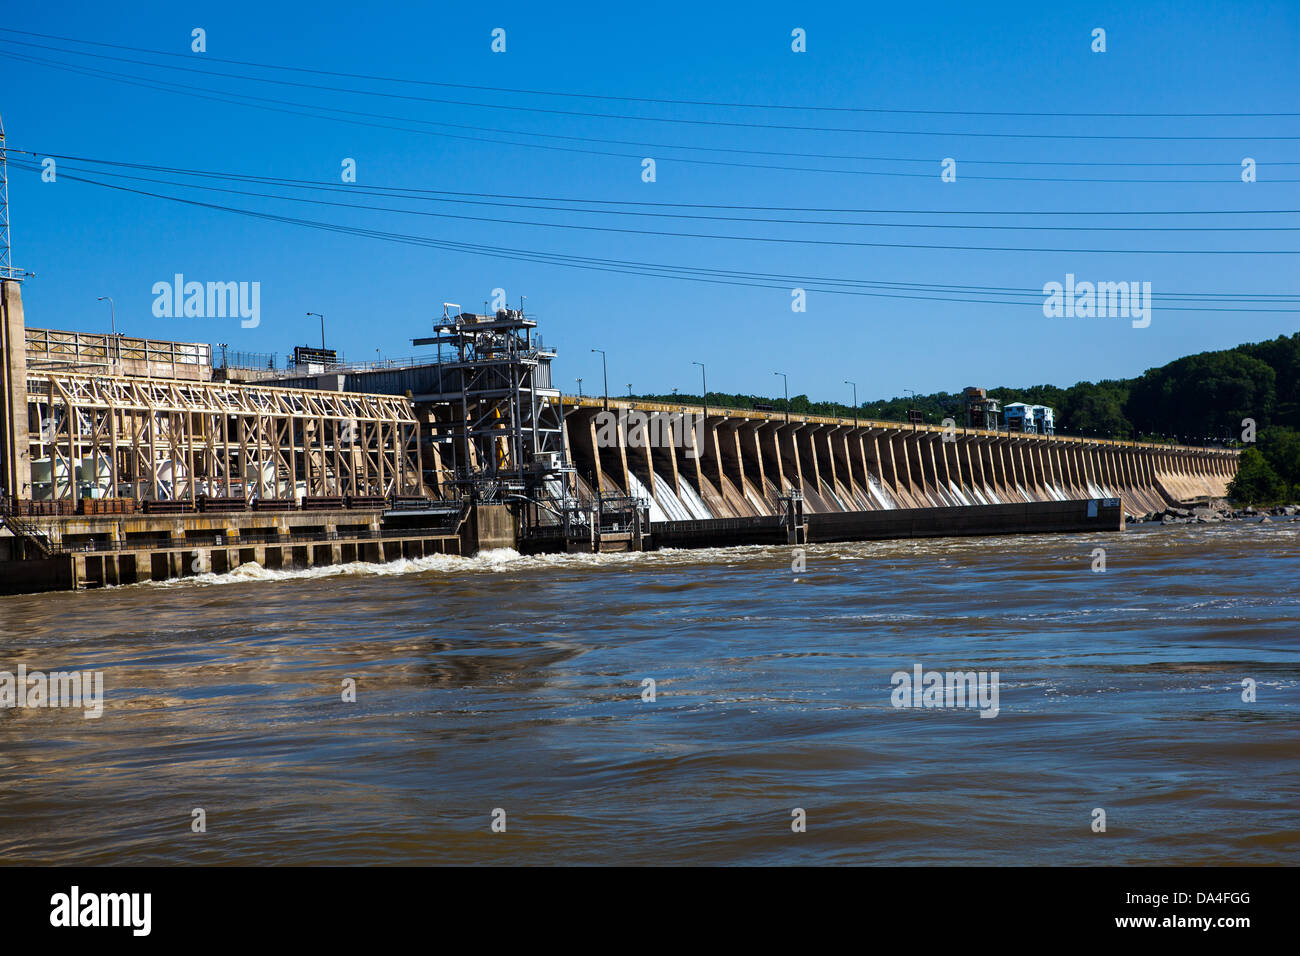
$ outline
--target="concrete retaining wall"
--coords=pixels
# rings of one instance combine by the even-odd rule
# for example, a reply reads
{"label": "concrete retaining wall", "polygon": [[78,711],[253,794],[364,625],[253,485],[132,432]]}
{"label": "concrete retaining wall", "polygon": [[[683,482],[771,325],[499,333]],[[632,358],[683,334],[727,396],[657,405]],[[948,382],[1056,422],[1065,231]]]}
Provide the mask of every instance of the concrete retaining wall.
{"label": "concrete retaining wall", "polygon": [[[1124,510],[1118,498],[1053,502],[1025,502],[1013,504],[815,514],[806,515],[807,539],[808,543],[894,539],[918,537],[947,537],[1033,533],[1116,532],[1126,529]],[[679,522],[651,523],[653,547],[685,548],[730,546],[744,544],[788,544],[790,528],[775,516]]]}

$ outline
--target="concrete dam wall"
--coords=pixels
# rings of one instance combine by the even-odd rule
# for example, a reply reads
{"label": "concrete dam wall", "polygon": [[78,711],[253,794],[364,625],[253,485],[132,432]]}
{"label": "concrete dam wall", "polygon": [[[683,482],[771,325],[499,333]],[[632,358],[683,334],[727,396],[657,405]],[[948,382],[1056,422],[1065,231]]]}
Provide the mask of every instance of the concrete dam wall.
{"label": "concrete dam wall", "polygon": [[781,514],[780,499],[798,491],[808,514],[974,506],[1105,498],[1121,499],[1126,513],[1137,516],[1196,499],[1224,497],[1238,464],[1234,451],[1056,436],[804,416],[730,409],[709,409],[627,401],[609,401],[565,397],[566,438],[580,490],[639,495],[651,500],[651,521],[677,521]]}

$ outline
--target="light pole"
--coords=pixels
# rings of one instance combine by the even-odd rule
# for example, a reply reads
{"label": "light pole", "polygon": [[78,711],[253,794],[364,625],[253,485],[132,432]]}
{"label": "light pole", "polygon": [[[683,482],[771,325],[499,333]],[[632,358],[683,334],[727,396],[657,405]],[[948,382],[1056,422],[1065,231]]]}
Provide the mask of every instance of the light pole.
{"label": "light pole", "polygon": [[789,423],[789,412],[790,410],[788,392],[788,377],[786,373],[778,371],[773,374],[782,376],[785,384],[784,390],[785,398],[785,421]]}
{"label": "light pole", "polygon": [[[911,411],[913,410],[909,405],[908,413],[909,423],[912,425],[914,431],[917,423],[911,421]],[[903,388],[905,392],[911,393],[913,405],[915,401],[915,390],[908,388]]]}
{"label": "light pole", "polygon": [[323,352],[325,349],[325,342],[324,319],[323,314],[311,312],[306,312],[307,316],[310,317],[314,316],[320,318],[321,330],[321,340],[322,344],[321,347]]}
{"label": "light pole", "polygon": [[113,353],[112,366],[116,366],[120,361],[120,350],[118,346],[115,324],[115,305],[111,296],[99,296],[96,301],[109,301],[110,305],[111,331],[111,335],[113,340]]}
{"label": "light pole", "polygon": [[697,365],[701,368],[702,382],[702,404],[704,417],[707,421],[707,385],[706,372],[704,363],[698,362],[691,363]]}
{"label": "light pole", "polygon": [[844,384],[850,384],[853,388],[854,425],[855,429],[857,428],[858,422],[857,414],[858,406],[856,395],[856,383],[845,379]]}
{"label": "light pole", "polygon": [[602,365],[604,385],[603,400],[604,408],[608,410],[608,392],[606,355],[605,350],[592,348],[592,353],[599,352],[602,356]]}

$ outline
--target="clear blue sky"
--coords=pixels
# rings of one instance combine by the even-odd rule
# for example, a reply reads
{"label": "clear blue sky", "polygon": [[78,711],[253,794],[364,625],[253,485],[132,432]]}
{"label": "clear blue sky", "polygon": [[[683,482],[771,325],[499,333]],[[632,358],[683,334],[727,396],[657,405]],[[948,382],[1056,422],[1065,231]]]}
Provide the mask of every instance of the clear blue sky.
{"label": "clear blue sky", "polygon": [[[789,373],[791,394],[847,401],[846,379],[857,380],[859,400],[980,384],[1030,385],[1132,375],[1181,355],[1295,332],[1295,315],[1161,312],[1142,330],[1121,319],[1044,319],[1041,308],[810,294],[806,314],[791,313],[789,289],[740,288],[470,256],[249,219],[11,170],[14,263],[37,273],[24,288],[29,325],[106,331],[106,294],[115,297],[120,331],[278,353],[320,339],[311,311],[326,313],[328,340],[352,359],[410,355],[447,299],[477,311],[497,286],[539,318],[548,341],[559,346],[558,384],[599,389],[599,347],[608,349],[611,392],[698,391],[697,361],[707,361],[711,390],[779,395],[778,368]],[[192,27],[205,28],[209,56],[349,72],[504,87],[695,100],[960,111],[1264,112],[1300,109],[1300,3],[1169,1],[1165,3],[869,4],[607,4],[558,8],[542,4],[368,4],[28,5],[8,11],[5,27],[188,54]],[[120,84],[15,61],[0,43],[0,106],[11,146],[42,152],[339,183],[340,161],[356,158],[359,184],[629,201],[942,210],[1300,209],[1300,187],[1266,179],[1300,179],[1300,168],[1268,165],[1300,159],[1300,142],[1254,138],[1300,134],[1298,118],[1010,118],[726,110],[336,82],[430,97],[647,116],[932,131],[924,136],[745,129],[508,111],[259,85],[102,62],[91,66],[347,109],[550,134],[703,146],[933,159],[907,165],[711,154],[704,158],[927,173],[919,179],[675,163],[672,149],[594,146],[658,159],[657,183],[642,183],[639,159],[481,143],[277,113]],[[634,235],[310,207],[220,196],[215,201],[446,239],[555,252],[764,272],[1037,289],[1071,271],[1082,279],[1151,281],[1155,292],[1299,292],[1296,256],[1187,256],[831,247]],[[764,225],[435,206],[441,212],[663,230],[938,244],[1142,248],[1297,249],[1300,234],[1017,232]],[[230,319],[154,319],[151,286],[180,272],[188,279],[261,282],[262,326],[246,330]],[[955,131],[1224,136],[1231,140],[1044,140],[957,137]],[[1224,162],[1222,167],[1077,168],[970,165],[973,161]],[[1077,184],[1062,177],[1222,178],[1213,184]],[[1259,225],[1259,220],[1189,216],[1142,224]],[[1243,185],[1233,167],[1248,155],[1260,162],[1260,183]],[[1046,182],[986,182],[963,175],[1045,176]],[[958,183],[940,183],[939,160],[958,158]],[[1057,225],[1114,224],[1112,218],[1055,218]],[[807,30],[807,53],[790,51],[792,28]],[[1093,27],[1107,30],[1107,53],[1090,51]],[[507,53],[490,52],[494,27],[507,30]],[[84,62],[63,54],[26,50],[66,62]],[[1044,220],[997,217],[1011,225]]]}

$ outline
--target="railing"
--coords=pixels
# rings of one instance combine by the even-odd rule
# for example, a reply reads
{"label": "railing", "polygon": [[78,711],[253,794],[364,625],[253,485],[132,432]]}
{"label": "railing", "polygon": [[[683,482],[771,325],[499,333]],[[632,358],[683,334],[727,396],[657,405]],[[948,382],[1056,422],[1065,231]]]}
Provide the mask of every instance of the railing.
{"label": "railing", "polygon": [[51,544],[46,536],[36,528],[27,524],[17,515],[16,499],[0,498],[0,525],[7,527],[20,539],[30,544],[48,557],[53,556],[57,549]]}
{"label": "railing", "polygon": [[222,350],[222,368],[228,368],[248,370],[263,370],[272,371],[283,368],[283,364],[279,362],[278,353],[263,353]]}
{"label": "railing", "polygon": [[120,334],[71,332],[26,328],[25,343],[29,361],[63,361],[78,365],[85,364],[106,365],[112,362],[135,362],[195,366],[211,366],[211,346],[201,343],[186,343],[128,337]]}

